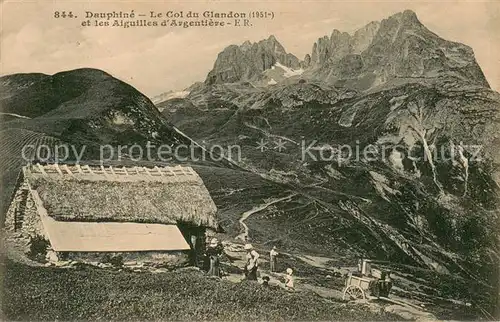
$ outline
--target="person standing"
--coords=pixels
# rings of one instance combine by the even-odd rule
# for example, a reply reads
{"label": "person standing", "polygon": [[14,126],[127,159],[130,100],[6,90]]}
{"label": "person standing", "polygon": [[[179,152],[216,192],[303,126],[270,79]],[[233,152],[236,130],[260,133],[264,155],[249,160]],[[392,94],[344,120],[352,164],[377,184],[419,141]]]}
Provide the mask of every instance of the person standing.
{"label": "person standing", "polygon": [[385,272],[382,272],[381,280],[383,283],[383,287],[381,287],[380,292],[380,296],[387,297],[389,297],[389,294],[392,287],[392,281],[390,277],[391,272],[389,271]]}
{"label": "person standing", "polygon": [[257,273],[259,262],[258,260],[260,255],[254,250],[252,245],[250,244],[245,244],[244,248],[247,252],[246,257],[245,273],[247,281],[248,280],[257,281]]}
{"label": "person standing", "polygon": [[277,270],[276,265],[277,267],[277,257],[279,254],[276,250],[276,246],[273,246],[273,247],[270,252],[270,271],[272,272],[276,272]]}
{"label": "person standing", "polygon": [[191,262],[194,267],[198,266],[198,262],[197,257],[198,257],[197,242],[197,237],[196,235],[192,235],[190,236],[191,246],[191,253],[190,251],[191,258]]}
{"label": "person standing", "polygon": [[291,268],[287,268],[285,278],[285,288],[288,290],[294,290],[294,280],[292,274],[293,274],[293,270]]}
{"label": "person standing", "polygon": [[223,247],[216,238],[213,238],[207,248],[207,249],[206,253],[209,258],[209,262],[210,264],[208,274],[210,276],[214,276],[219,277],[221,276],[220,263],[220,255],[221,257],[223,251]]}

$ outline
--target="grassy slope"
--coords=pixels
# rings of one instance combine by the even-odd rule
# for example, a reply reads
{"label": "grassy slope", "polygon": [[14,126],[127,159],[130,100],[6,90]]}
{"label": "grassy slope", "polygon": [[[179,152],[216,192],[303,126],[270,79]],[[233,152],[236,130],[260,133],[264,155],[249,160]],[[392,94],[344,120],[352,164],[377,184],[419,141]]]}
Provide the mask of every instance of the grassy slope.
{"label": "grassy slope", "polygon": [[[14,320],[68,320],[81,319],[132,320],[136,319],[147,320],[165,319],[174,320],[305,320],[392,320],[397,318],[393,315],[373,313],[366,308],[357,306],[355,310],[339,302],[330,302],[308,293],[292,294],[280,289],[266,289],[251,283],[234,284],[230,282],[211,280],[194,271],[188,271],[156,274],[115,272],[84,267],[79,270],[48,268],[36,268],[8,262],[4,267],[2,311],[5,319]],[[25,276],[32,276],[28,281]]]}

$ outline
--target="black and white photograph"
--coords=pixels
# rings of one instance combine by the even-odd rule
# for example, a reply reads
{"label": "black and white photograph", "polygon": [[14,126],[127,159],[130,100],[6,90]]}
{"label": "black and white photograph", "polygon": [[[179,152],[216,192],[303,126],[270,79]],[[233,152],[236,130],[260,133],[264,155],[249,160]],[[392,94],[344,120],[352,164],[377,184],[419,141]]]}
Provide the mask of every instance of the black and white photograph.
{"label": "black and white photograph", "polygon": [[310,1],[142,0],[134,1],[60,0],[0,1],[0,320],[13,321],[496,321],[500,314],[500,1]]}

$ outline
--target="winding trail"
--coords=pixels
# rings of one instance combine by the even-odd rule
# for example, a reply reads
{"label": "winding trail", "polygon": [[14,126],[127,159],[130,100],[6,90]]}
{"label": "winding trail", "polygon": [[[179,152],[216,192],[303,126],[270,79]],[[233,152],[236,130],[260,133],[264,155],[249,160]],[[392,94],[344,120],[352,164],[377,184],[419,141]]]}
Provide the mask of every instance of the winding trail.
{"label": "winding trail", "polygon": [[[244,122],[244,125],[252,129],[259,131],[268,137],[278,138],[292,143],[296,145],[299,145],[299,142],[296,141],[285,136],[281,136],[279,135],[273,134],[265,130],[258,127],[247,122]],[[266,120],[268,123],[267,119]]]}
{"label": "winding trail", "polygon": [[282,198],[274,199],[266,203],[253,208],[251,210],[244,212],[239,220],[240,225],[243,227],[244,231],[234,238],[244,241],[248,240],[249,230],[249,229],[245,222],[245,220],[255,213],[259,212],[276,203],[290,199],[297,195],[297,193],[294,193],[290,195]]}
{"label": "winding trail", "polygon": [[29,117],[13,113],[0,112],[0,114],[5,115],[7,115],[20,118],[27,119],[32,119]]}

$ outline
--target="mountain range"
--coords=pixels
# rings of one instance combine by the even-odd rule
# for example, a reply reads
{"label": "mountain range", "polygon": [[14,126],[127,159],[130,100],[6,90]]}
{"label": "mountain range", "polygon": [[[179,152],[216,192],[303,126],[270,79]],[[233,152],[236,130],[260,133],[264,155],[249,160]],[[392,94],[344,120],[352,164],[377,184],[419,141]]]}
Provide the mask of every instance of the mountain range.
{"label": "mountain range", "polygon": [[[414,12],[408,10],[378,22],[372,22],[351,34],[334,29],[330,36],[321,37],[314,43],[311,54],[307,54],[302,61],[286,51],[274,36],[253,44],[248,41],[239,46],[232,45],[223,50],[218,56],[213,68],[209,73],[205,81],[207,85],[261,80],[265,78],[267,82],[272,81],[262,73],[277,66],[301,72],[294,73],[304,79],[318,80],[332,84],[351,87],[362,90],[367,90],[398,79],[435,79],[445,76],[487,87],[488,83],[476,61],[471,48],[462,44],[445,40],[429,30],[420,22]],[[281,80],[273,78],[272,84]]]}

